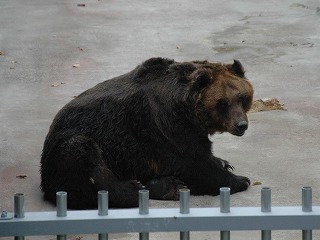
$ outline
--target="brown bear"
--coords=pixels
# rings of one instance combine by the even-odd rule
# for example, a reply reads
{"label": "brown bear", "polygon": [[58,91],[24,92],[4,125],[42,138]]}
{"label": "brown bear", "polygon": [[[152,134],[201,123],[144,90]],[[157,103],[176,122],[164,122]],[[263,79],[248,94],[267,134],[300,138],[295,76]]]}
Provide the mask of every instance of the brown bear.
{"label": "brown bear", "polygon": [[246,114],[252,104],[253,87],[245,77],[243,66],[236,59],[233,64],[212,63],[207,61],[179,62],[161,58],[151,58],[130,72],[101,83],[79,95],[60,110],[54,119],[44,143],[41,161],[41,188],[44,193],[44,199],[56,203],[56,191],[66,191],[68,195],[68,207],[72,209],[91,209],[97,207],[97,191],[106,189],[109,193],[109,207],[138,207],[138,190],[145,186],[150,192],[151,199],[177,200],[179,188],[188,187],[193,195],[219,195],[219,187],[230,187],[232,193],[246,190],[251,183],[247,177],[237,176],[230,171],[232,167],[228,162],[212,155],[212,143],[207,136],[219,132],[228,132],[237,136],[242,136],[248,128],[248,120]]}

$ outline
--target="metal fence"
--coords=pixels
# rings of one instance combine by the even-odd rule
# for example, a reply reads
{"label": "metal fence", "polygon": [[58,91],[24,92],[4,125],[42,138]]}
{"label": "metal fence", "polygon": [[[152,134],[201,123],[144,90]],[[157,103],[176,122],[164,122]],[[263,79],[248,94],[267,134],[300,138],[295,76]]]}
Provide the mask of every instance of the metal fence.
{"label": "metal fence", "polygon": [[312,189],[305,186],[302,190],[302,207],[271,207],[271,188],[261,188],[261,207],[235,207],[230,209],[230,188],[220,188],[220,208],[189,208],[190,191],[186,189],[180,190],[180,209],[149,209],[149,190],[139,190],[139,209],[120,209],[116,210],[108,209],[108,191],[102,191],[98,192],[98,210],[72,211],[67,211],[67,192],[57,192],[57,211],[45,212],[24,212],[24,194],[18,194],[14,195],[14,213],[2,211],[0,221],[0,237],[9,236],[15,236],[15,239],[24,239],[24,236],[47,235],[57,235],[57,239],[66,239],[68,234],[98,234],[98,240],[108,240],[108,233],[124,233],[139,232],[139,240],[148,240],[150,232],[180,232],[180,239],[185,240],[190,239],[190,231],[220,231],[220,239],[225,240],[230,239],[230,231],[247,230],[261,230],[261,240],[271,240],[271,230],[302,230],[302,240],[312,240],[312,230],[320,228],[320,206],[312,206]]}

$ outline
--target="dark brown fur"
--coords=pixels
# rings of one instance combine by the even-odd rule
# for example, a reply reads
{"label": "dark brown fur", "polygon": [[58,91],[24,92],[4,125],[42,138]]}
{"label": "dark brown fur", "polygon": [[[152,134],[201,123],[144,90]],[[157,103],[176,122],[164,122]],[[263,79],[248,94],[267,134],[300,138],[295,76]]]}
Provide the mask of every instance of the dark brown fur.
{"label": "dark brown fur", "polygon": [[97,208],[97,191],[102,190],[109,190],[109,203],[111,207],[133,207],[138,205],[138,190],[144,185],[150,192],[150,197],[154,199],[178,200],[178,190],[186,185],[194,195],[218,195],[220,187],[230,187],[232,193],[246,190],[250,183],[248,178],[235,175],[229,171],[232,167],[228,162],[212,155],[211,143],[207,135],[219,132],[227,132],[239,136],[243,135],[248,126],[247,113],[252,102],[253,90],[251,85],[245,77],[243,68],[240,62],[235,60],[233,64],[212,63],[205,61],[186,62],[182,63],[160,58],[154,58],[148,60],[129,73],[101,83],[81,94],[60,110],[53,121],[44,144],[41,161],[41,187],[44,193],[44,199],[55,203],[55,192],[60,191],[68,191],[68,208],[79,209]]}

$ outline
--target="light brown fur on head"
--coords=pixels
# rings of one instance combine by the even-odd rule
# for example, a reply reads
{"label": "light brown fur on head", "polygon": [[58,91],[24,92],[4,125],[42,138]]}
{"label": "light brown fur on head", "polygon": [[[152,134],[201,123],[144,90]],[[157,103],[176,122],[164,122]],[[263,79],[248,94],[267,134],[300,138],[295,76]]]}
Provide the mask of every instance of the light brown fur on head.
{"label": "light brown fur on head", "polygon": [[248,120],[246,114],[249,110],[251,106],[253,97],[253,88],[250,82],[245,77],[243,68],[240,62],[235,60],[234,64],[226,65],[215,63],[201,62],[196,62],[197,68],[195,76],[200,75],[204,78],[203,76],[210,80],[198,96],[196,110],[197,115],[209,134],[213,134],[217,132],[228,132],[234,135],[242,136],[248,127]]}

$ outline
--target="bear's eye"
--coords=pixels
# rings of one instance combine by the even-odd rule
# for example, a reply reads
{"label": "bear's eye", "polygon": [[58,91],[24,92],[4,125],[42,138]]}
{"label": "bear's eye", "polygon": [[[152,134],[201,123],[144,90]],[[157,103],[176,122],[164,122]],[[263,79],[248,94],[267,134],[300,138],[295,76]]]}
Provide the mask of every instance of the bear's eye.
{"label": "bear's eye", "polygon": [[222,112],[227,112],[229,107],[229,104],[227,100],[222,99],[222,100],[219,101],[217,105],[218,109]]}
{"label": "bear's eye", "polygon": [[248,104],[249,100],[247,95],[245,94],[241,95],[240,95],[239,99],[243,106],[246,106]]}

